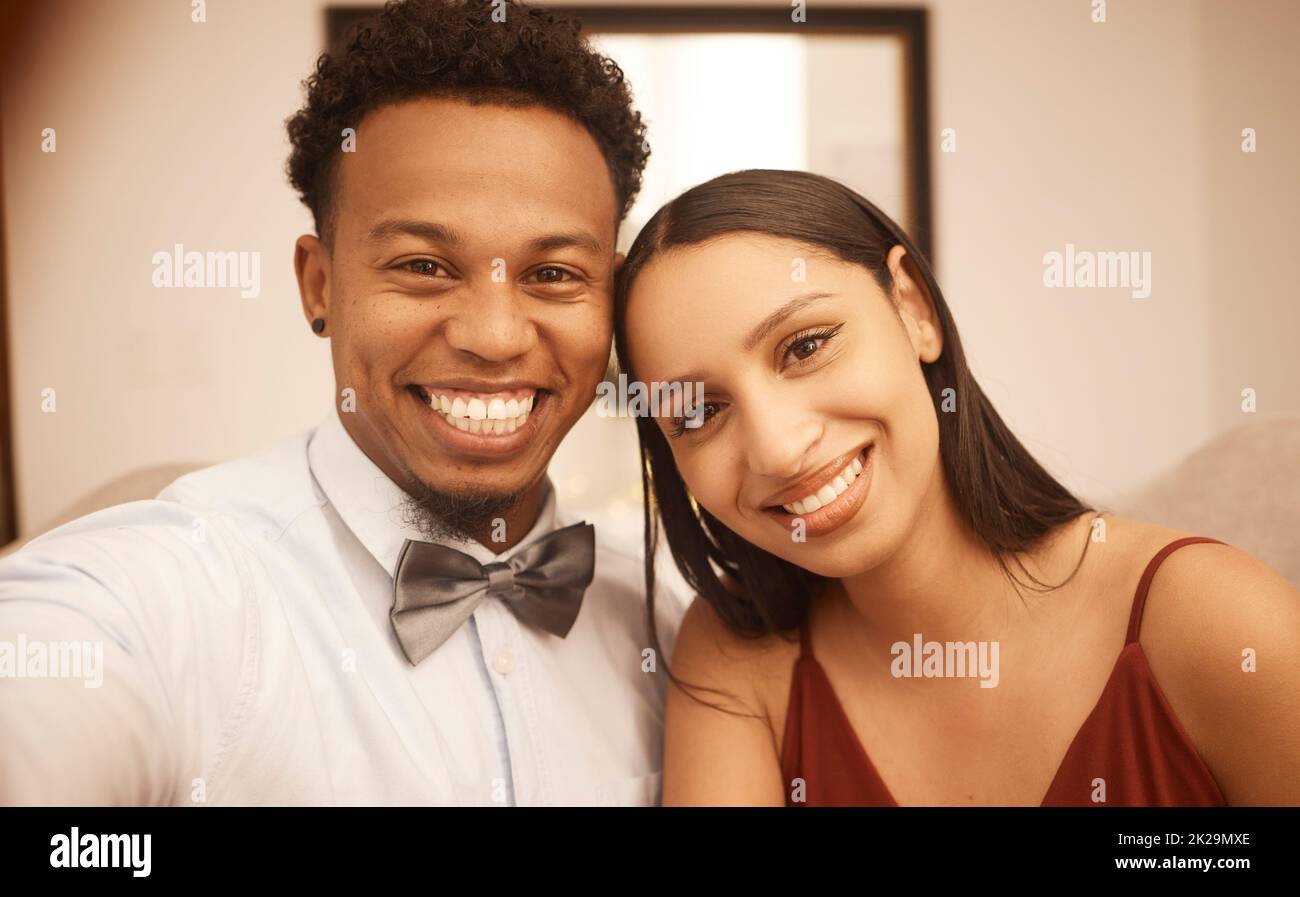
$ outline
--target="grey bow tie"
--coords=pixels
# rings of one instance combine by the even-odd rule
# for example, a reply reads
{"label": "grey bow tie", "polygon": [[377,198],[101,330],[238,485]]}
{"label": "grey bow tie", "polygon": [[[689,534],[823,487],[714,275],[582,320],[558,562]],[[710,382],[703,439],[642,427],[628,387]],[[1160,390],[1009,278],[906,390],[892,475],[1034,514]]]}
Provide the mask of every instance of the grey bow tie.
{"label": "grey bow tie", "polygon": [[519,620],[565,638],[578,615],[584,592],[594,576],[594,526],[580,522],[555,531],[526,546],[506,561],[483,565],[469,555],[452,548],[428,542],[406,540],[399,557],[395,574],[394,603],[390,616],[395,633],[410,664],[422,662],[462,625],[485,596],[501,597]]}

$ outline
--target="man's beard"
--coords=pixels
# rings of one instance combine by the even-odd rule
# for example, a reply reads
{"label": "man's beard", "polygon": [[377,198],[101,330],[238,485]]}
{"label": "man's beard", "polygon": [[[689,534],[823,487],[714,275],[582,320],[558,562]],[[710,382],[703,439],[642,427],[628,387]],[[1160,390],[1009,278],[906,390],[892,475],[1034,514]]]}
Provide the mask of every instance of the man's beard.
{"label": "man's beard", "polygon": [[426,541],[439,543],[452,540],[466,542],[476,541],[497,520],[523,501],[534,488],[532,482],[519,490],[507,493],[469,492],[446,492],[437,490],[413,477],[405,486],[406,495],[403,502],[404,521],[419,531]]}

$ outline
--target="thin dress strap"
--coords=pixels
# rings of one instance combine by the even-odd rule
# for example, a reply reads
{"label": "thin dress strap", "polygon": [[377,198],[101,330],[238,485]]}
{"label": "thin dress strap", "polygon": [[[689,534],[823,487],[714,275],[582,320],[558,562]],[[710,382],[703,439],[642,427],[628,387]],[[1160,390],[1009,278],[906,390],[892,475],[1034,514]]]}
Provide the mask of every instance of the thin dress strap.
{"label": "thin dress strap", "polygon": [[1166,557],[1181,547],[1192,544],[1203,543],[1226,544],[1216,539],[1204,537],[1185,537],[1166,544],[1149,562],[1142,575],[1136,591],[1131,613],[1125,646],[1137,642],[1145,604],[1151,583],[1157,570]]}

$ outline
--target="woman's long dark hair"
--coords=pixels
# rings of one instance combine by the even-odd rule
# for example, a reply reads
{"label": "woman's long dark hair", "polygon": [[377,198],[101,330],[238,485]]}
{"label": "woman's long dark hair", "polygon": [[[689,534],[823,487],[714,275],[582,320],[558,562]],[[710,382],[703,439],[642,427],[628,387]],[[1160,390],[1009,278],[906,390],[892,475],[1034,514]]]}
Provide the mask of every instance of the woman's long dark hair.
{"label": "woman's long dark hair", "polygon": [[[777,170],[747,170],[720,176],[686,191],[658,211],[634,240],[615,286],[615,347],[620,368],[632,379],[626,329],[626,308],[631,285],[647,263],[663,252],[734,233],[764,234],[812,245],[868,270],[888,296],[894,283],[885,261],[892,246],[903,246],[933,305],[943,340],[940,358],[921,367],[937,412],[942,468],[960,513],[1014,582],[1007,560],[1014,562],[1039,591],[1060,587],[1047,585],[1028,572],[1017,556],[1050,530],[1091,510],[1046,472],[1003,422],[969,371],[955,322],[925,258],[900,227],[872,203],[838,182],[811,173]],[[662,657],[654,612],[657,518],[661,518],[671,553],[686,582],[711,605],[728,629],[747,638],[787,632],[804,623],[810,600],[829,580],[761,549],[730,530],[689,496],[665,436],[651,416],[636,416],[642,462],[645,538],[645,575],[648,623],[655,656]],[[738,592],[725,586],[717,571],[724,571],[739,587]],[[940,412],[945,397],[956,410]]]}

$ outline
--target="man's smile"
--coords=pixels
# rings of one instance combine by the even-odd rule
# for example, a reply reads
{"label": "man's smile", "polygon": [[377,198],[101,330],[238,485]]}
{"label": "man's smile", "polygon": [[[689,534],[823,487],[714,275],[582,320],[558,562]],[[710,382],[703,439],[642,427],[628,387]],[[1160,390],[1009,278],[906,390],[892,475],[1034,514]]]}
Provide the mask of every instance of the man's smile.
{"label": "man's smile", "polygon": [[422,411],[434,435],[456,453],[483,456],[501,456],[514,454],[529,445],[537,434],[550,406],[550,391],[531,384],[513,383],[493,384],[462,381],[455,384],[411,384],[407,389],[424,406]]}

